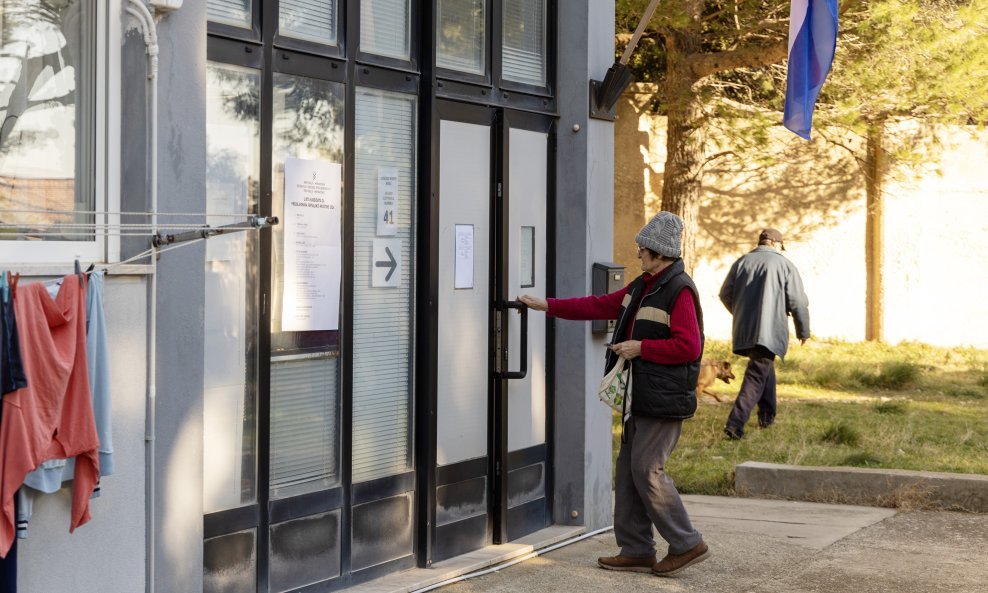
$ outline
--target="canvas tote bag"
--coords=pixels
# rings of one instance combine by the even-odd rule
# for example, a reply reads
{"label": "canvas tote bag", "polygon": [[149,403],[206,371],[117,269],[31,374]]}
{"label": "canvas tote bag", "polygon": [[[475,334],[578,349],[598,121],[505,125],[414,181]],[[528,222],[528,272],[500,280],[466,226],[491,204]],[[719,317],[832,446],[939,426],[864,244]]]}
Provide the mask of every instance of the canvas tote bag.
{"label": "canvas tote bag", "polygon": [[630,413],[631,407],[631,362],[620,357],[610,371],[602,378],[598,395],[601,401],[622,415],[625,420]]}

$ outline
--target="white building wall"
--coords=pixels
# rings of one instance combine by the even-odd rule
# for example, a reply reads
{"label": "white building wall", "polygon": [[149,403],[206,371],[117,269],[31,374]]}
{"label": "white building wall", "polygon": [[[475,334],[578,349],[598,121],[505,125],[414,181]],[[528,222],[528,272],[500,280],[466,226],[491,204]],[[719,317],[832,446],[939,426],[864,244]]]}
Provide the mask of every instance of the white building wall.
{"label": "white building wall", "polygon": [[145,590],[145,455],[146,315],[147,303],[145,278],[137,276],[109,276],[106,282],[104,303],[110,352],[111,393],[115,474],[101,479],[101,497],[91,500],[92,520],[69,535],[71,498],[69,488],[41,498],[36,502],[27,540],[20,540],[18,551],[18,590],[22,593],[138,593]]}

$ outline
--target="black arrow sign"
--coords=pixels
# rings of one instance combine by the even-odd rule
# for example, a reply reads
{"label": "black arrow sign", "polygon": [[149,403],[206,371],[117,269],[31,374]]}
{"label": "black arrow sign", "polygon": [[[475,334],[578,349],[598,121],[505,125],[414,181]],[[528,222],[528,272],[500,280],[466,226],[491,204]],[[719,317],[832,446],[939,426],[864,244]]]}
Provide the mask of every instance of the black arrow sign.
{"label": "black arrow sign", "polygon": [[385,247],[386,254],[390,261],[379,261],[375,262],[375,266],[381,268],[390,268],[385,278],[386,283],[390,280],[397,268],[397,262],[389,247]]}

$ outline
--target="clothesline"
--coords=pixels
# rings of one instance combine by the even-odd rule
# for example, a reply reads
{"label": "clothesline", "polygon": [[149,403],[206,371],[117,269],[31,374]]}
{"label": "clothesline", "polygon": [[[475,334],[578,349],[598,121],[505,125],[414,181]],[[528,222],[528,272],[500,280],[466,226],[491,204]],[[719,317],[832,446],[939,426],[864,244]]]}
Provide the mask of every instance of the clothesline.
{"label": "clothesline", "polygon": [[215,213],[207,212],[187,213],[159,212],[155,213],[144,211],[121,211],[117,212],[111,211],[81,210],[60,210],[38,209],[15,209],[1,208],[0,214],[9,213],[57,214],[72,215],[87,214],[92,215],[149,216],[156,215],[160,217],[165,216],[229,217],[234,218],[249,218],[257,215],[248,213]]}
{"label": "clothesline", "polygon": [[154,237],[157,243],[171,243],[201,236],[205,237],[243,230],[266,228],[278,224],[277,217],[250,215],[249,220],[219,226],[180,224],[161,224],[155,225],[143,223],[136,224],[82,223],[43,223],[33,226],[39,230],[27,230],[23,224],[9,223],[0,223],[0,237],[40,237],[91,236],[95,235],[121,237]]}

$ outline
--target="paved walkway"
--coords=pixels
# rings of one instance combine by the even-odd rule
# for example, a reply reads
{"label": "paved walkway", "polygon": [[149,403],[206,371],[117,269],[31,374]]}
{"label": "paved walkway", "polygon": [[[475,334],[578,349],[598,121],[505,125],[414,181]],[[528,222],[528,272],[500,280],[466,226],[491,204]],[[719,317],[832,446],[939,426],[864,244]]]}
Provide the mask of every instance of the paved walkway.
{"label": "paved walkway", "polygon": [[490,574],[437,589],[442,593],[564,592],[579,593],[595,591],[625,593],[641,591],[771,593],[988,593],[988,515],[941,512],[900,512],[879,508],[734,498],[686,496],[686,503],[691,516],[711,547],[712,558],[669,579],[642,574],[605,571],[596,567],[595,558],[616,553],[612,532],[596,536]]}

